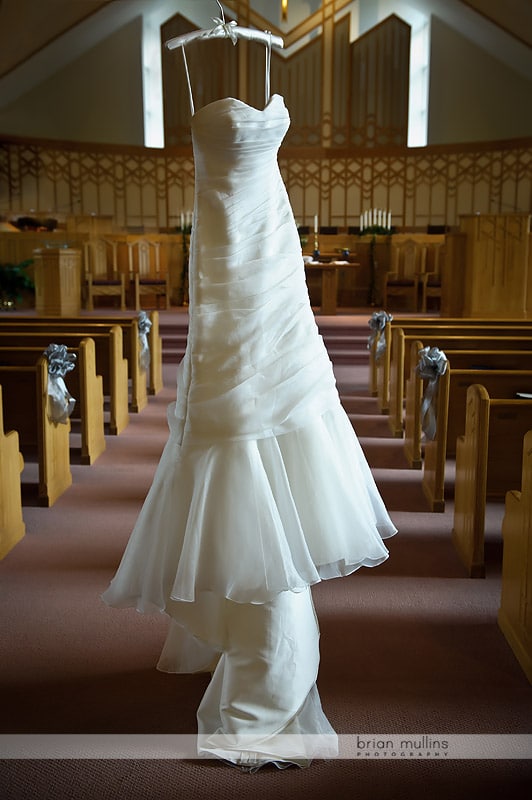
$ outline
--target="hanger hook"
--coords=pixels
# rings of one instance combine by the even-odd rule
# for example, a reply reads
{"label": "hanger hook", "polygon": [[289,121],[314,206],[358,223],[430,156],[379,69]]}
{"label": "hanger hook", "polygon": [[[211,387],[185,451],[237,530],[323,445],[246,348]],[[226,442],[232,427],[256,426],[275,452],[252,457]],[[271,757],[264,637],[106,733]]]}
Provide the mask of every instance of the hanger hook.
{"label": "hanger hook", "polygon": [[220,0],[216,0],[218,5],[220,9],[222,21],[225,25],[225,17],[223,8],[221,3]]}

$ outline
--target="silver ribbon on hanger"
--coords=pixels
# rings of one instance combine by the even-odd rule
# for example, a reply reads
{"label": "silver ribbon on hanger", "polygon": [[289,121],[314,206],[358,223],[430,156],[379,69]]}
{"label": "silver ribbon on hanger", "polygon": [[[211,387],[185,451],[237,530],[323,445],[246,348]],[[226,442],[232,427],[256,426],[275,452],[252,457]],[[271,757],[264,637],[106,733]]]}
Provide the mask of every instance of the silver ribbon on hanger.
{"label": "silver ribbon on hanger", "polygon": [[236,33],[233,29],[237,26],[237,22],[233,20],[226,22],[223,8],[220,2],[217,0],[221,13],[221,18],[217,17],[212,19],[216,26],[208,33],[209,37],[226,37],[231,39],[233,46],[237,44],[238,37]]}
{"label": "silver ribbon on hanger", "polygon": [[225,37],[230,38],[233,44],[236,45],[238,40],[236,32],[232,29],[238,25],[234,20],[227,22],[219,18],[212,18],[216,25],[209,34],[209,36],[216,37]]}
{"label": "silver ribbon on hanger", "polygon": [[427,381],[421,407],[421,422],[422,430],[427,440],[433,440],[436,432],[436,420],[435,401],[439,378],[446,372],[448,365],[448,361],[443,351],[436,347],[427,347],[421,349],[418,354],[418,363],[416,366],[416,371],[422,379]]}
{"label": "silver ribbon on hanger", "polygon": [[48,407],[47,411],[49,419],[56,423],[66,424],[75,406],[76,401],[69,393],[64,382],[64,376],[75,368],[76,354],[67,352],[67,346],[51,343],[43,353],[48,362]]}
{"label": "silver ribbon on hanger", "polygon": [[145,311],[140,310],[138,316],[138,331],[140,346],[140,356],[139,354],[140,368],[143,370],[147,370],[150,363],[150,352],[148,340],[148,335],[152,325],[152,323]]}
{"label": "silver ribbon on hanger", "polygon": [[376,341],[375,356],[376,360],[379,360],[385,351],[386,347],[386,338],[382,335],[387,323],[392,321],[393,317],[385,311],[382,310],[377,312],[373,312],[372,316],[368,322],[368,324],[372,332],[368,339],[367,347],[370,351]]}

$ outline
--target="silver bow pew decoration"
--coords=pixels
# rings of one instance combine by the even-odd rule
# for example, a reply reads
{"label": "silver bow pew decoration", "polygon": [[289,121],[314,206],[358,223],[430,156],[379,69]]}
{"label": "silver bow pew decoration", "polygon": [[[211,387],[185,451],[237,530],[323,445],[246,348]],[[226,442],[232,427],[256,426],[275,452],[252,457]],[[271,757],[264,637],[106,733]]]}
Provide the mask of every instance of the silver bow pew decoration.
{"label": "silver bow pew decoration", "polygon": [[150,352],[148,340],[148,335],[152,325],[152,323],[145,311],[140,311],[138,315],[138,331],[140,346],[140,353],[139,357],[140,363],[140,368],[143,370],[147,370],[150,363]]}
{"label": "silver bow pew decoration", "polygon": [[418,363],[416,366],[416,371],[422,380],[427,381],[421,405],[421,422],[422,430],[427,440],[433,440],[436,432],[436,420],[435,401],[439,379],[446,371],[448,367],[448,361],[443,351],[436,347],[427,347],[421,349],[418,354]]}
{"label": "silver bow pew decoration", "polygon": [[367,348],[371,351],[375,342],[375,359],[379,360],[385,351],[386,347],[386,339],[383,334],[387,323],[392,321],[393,317],[385,311],[374,312],[368,322],[369,327],[372,331],[368,339]]}
{"label": "silver bow pew decoration", "polygon": [[52,422],[66,424],[75,406],[76,400],[70,395],[64,381],[65,375],[75,368],[76,353],[69,353],[66,346],[53,343],[43,352],[48,362],[48,415]]}

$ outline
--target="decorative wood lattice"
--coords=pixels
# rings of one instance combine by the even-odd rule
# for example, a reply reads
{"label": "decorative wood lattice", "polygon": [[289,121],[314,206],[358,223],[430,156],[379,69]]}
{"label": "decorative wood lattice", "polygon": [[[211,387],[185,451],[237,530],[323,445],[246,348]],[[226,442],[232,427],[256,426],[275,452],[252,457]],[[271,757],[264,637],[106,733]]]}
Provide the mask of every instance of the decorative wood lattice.
{"label": "decorative wood lattice", "polygon": [[[457,225],[460,214],[528,212],[532,195],[532,138],[512,142],[412,149],[365,150],[355,154],[347,150],[314,148],[282,147],[279,162],[296,218],[300,224],[310,224],[314,214],[319,213],[321,225],[357,226],[362,210],[375,207],[391,209],[395,227],[424,229],[429,225]],[[126,148],[2,139],[0,143],[0,213],[28,214],[32,210],[45,216],[88,215],[112,216],[119,227],[171,230],[178,226],[180,212],[193,207],[194,169],[190,148],[168,149]]]}

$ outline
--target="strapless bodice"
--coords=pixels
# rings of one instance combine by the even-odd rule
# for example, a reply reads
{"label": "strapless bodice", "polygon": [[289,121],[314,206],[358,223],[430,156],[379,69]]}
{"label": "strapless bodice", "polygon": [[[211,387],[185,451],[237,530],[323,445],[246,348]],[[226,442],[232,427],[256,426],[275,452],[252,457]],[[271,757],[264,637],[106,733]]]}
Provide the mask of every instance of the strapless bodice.
{"label": "strapless bodice", "polygon": [[275,93],[263,110],[258,109],[240,100],[229,97],[213,101],[196,112],[192,120],[192,135],[196,180],[208,182],[211,187],[216,179],[229,176],[232,180],[240,180],[244,174],[257,177],[256,170],[269,169],[271,164],[276,158],[279,147],[290,125],[290,118],[282,97]]}

